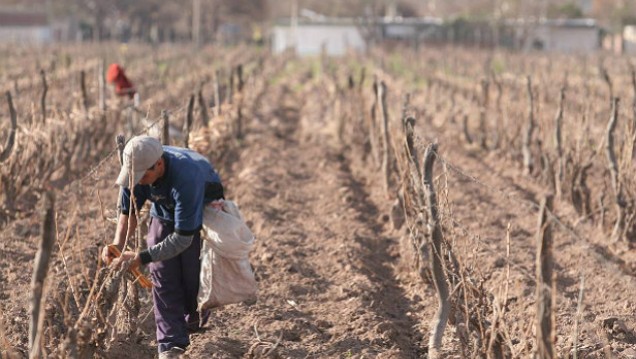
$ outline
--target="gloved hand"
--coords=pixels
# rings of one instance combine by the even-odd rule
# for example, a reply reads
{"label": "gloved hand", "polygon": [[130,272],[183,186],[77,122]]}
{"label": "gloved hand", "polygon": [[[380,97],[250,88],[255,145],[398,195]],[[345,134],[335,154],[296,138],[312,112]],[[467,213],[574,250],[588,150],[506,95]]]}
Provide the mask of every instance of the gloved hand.
{"label": "gloved hand", "polygon": [[101,257],[105,264],[109,265],[109,264],[117,257],[109,251],[108,245],[105,245],[102,251]]}
{"label": "gloved hand", "polygon": [[141,263],[141,258],[137,253],[130,251],[125,251],[120,256],[113,260],[111,265],[117,269],[125,267],[132,271],[140,267]]}

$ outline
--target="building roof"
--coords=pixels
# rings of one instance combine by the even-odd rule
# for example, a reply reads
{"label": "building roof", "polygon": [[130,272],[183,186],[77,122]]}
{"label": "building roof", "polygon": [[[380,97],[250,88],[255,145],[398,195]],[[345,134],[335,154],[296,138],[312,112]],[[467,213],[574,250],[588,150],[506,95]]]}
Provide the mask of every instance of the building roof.
{"label": "building roof", "polygon": [[[357,26],[362,24],[367,25],[395,25],[420,26],[440,26],[445,23],[443,19],[434,17],[423,17],[413,18],[391,17],[355,18],[328,17],[321,15],[314,15],[308,16],[307,12],[298,17],[297,22],[299,26],[307,25],[336,26]],[[598,28],[597,20],[590,18],[564,19],[528,18],[523,19],[509,19],[504,21],[505,24],[512,26],[526,26],[531,25],[535,26],[539,25],[553,27],[582,28]],[[291,18],[281,18],[275,23],[280,26],[291,26]]]}
{"label": "building roof", "polygon": [[506,23],[510,25],[541,25],[553,27],[585,28],[593,28],[598,27],[597,20],[590,18],[564,19],[550,19],[543,18],[539,19],[519,19],[507,20]]}
{"label": "building roof", "polygon": [[381,18],[377,21],[383,24],[387,25],[441,25],[445,22],[441,18],[433,17],[425,16],[427,17],[407,17],[409,18],[401,17],[387,17]]}
{"label": "building roof", "polygon": [[[394,18],[383,17],[365,18],[347,18],[318,16],[310,17],[304,17],[300,16],[297,21],[298,25],[319,25],[324,26],[328,25],[339,26],[357,26],[362,24],[367,25],[373,24],[384,25],[440,25],[444,22],[440,19],[431,17],[413,18],[392,17]],[[280,26],[291,26],[291,18],[282,18],[277,20],[276,24]]]}
{"label": "building roof", "polygon": [[0,10],[0,27],[23,27],[44,26],[48,26],[48,21],[46,13],[32,12],[17,11],[5,10]]}

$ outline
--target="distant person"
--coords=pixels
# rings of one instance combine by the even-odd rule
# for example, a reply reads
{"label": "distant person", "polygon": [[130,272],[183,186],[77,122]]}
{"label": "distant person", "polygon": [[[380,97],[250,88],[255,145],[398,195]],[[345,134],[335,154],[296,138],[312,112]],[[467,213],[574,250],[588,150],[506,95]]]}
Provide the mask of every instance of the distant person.
{"label": "distant person", "polygon": [[115,93],[119,98],[127,97],[132,100],[136,92],[136,90],[132,82],[128,78],[125,73],[123,68],[117,63],[112,63],[107,70],[106,79],[108,83],[113,84]]}
{"label": "distant person", "polygon": [[126,75],[123,67],[116,63],[112,63],[107,70],[106,77],[107,82],[113,85],[113,89],[118,101],[116,106],[122,111],[116,112],[116,121],[120,123],[122,114],[124,117],[124,122],[126,125],[128,136],[133,136],[138,125],[139,120],[136,112],[138,111],[137,107],[139,106],[139,97],[133,84]]}

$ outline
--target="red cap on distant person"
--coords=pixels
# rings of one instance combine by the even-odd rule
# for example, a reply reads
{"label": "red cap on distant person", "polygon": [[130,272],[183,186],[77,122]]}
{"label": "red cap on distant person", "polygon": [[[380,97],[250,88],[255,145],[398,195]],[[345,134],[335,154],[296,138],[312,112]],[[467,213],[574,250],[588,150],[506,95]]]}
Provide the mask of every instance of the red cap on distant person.
{"label": "red cap on distant person", "polygon": [[115,63],[114,63],[109,66],[109,67],[106,74],[106,81],[110,83],[112,83],[123,73],[123,69],[119,64]]}

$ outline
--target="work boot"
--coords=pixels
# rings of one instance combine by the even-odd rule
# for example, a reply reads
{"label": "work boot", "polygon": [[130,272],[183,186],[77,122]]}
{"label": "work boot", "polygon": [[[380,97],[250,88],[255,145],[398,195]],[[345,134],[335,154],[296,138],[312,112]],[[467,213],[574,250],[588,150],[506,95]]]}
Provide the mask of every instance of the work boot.
{"label": "work boot", "polygon": [[181,357],[185,352],[185,350],[179,347],[173,347],[168,350],[160,353],[159,355],[159,359],[176,359]]}

